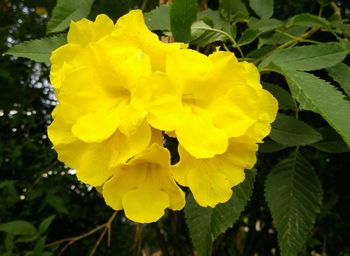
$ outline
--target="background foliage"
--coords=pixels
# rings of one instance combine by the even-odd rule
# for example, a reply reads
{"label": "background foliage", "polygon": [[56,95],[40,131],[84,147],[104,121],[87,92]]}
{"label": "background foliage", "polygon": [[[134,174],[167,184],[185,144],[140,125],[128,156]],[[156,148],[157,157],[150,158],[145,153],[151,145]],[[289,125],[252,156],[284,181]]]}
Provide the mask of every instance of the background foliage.
{"label": "background foliage", "polygon": [[[77,1],[55,0],[0,0],[0,52],[8,55],[1,57],[0,66],[0,255],[192,255],[195,250],[201,255],[350,255],[350,230],[349,226],[350,204],[348,179],[350,132],[350,69],[349,65],[350,41],[350,7],[348,1],[312,0],[299,1],[271,0],[199,0],[175,0],[173,5],[159,5],[159,1],[149,0],[83,0]],[[256,63],[261,71],[264,87],[273,93],[279,101],[280,112],[270,135],[259,149],[258,162],[254,170],[247,171],[247,180],[235,189],[231,200],[212,209],[199,207],[189,193],[185,210],[181,212],[169,212],[157,223],[142,225],[128,221],[121,212],[113,213],[95,189],[78,182],[72,170],[57,161],[46,135],[46,130],[55,101],[48,79],[50,52],[65,42],[65,34],[69,21],[87,17],[93,19],[98,13],[105,13],[115,20],[133,8],[141,8],[146,12],[145,19],[149,27],[160,35],[173,35],[175,40],[188,41],[191,47],[207,54],[217,47],[235,52],[240,59]],[[173,149],[177,145],[169,141],[169,147]]]}

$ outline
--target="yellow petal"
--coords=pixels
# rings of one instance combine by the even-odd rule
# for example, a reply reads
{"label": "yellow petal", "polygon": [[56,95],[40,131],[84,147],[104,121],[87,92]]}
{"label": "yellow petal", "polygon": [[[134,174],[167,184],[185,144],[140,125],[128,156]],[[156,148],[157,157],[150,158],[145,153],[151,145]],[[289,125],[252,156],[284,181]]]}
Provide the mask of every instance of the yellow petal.
{"label": "yellow petal", "polygon": [[161,73],[154,73],[149,79],[144,81],[150,85],[152,93],[147,105],[147,119],[151,125],[155,128],[165,131],[170,131],[175,130],[177,121],[180,117],[181,110],[182,106],[181,101],[181,95],[175,86],[171,82],[165,74]]}
{"label": "yellow petal", "polygon": [[99,110],[110,109],[118,103],[118,98],[113,96],[105,90],[102,85],[96,73],[92,72],[92,70],[86,67],[77,69],[69,74],[66,78],[62,84],[58,97],[59,102],[63,102],[71,106],[76,106],[70,110],[75,112],[79,116],[90,113],[93,113]]}
{"label": "yellow petal", "polygon": [[257,90],[263,89],[260,83],[260,74],[257,68],[254,64],[244,61],[239,63],[245,68],[246,75],[244,76],[246,79],[248,85]]}
{"label": "yellow petal", "polygon": [[62,144],[67,144],[76,141],[77,139],[70,130],[75,121],[78,117],[75,115],[74,111],[70,111],[73,107],[64,103],[63,103],[56,106],[52,113],[53,121],[48,127],[48,136],[50,140],[53,144],[55,146]]}
{"label": "yellow petal", "polygon": [[117,129],[121,121],[119,116],[117,115],[116,110],[112,109],[112,110],[94,113],[90,113],[85,115],[78,119],[78,121],[73,125],[72,129],[72,133],[78,138],[84,142],[89,143],[96,143],[101,142],[105,140],[111,136]]}
{"label": "yellow petal", "polygon": [[[207,80],[210,76],[210,72],[212,68],[212,64],[209,60],[205,55],[193,50],[189,49],[185,49],[171,53],[167,59],[166,66],[166,72],[175,85],[176,84],[184,95],[193,95],[193,98],[202,98],[194,94],[208,93],[209,86],[210,86],[212,90],[212,85],[202,83]],[[206,89],[204,86],[208,86]]]}
{"label": "yellow petal", "polygon": [[97,16],[94,22],[91,21],[84,18],[76,22],[72,21],[70,27],[67,37],[69,43],[81,45],[83,48],[90,43],[95,42],[107,35],[111,34],[114,29],[114,24],[112,20],[107,16],[102,14]]}
{"label": "yellow petal", "polygon": [[50,77],[50,81],[52,85],[55,89],[59,89],[60,88],[62,83],[68,74],[73,71],[74,68],[71,63],[77,54],[82,50],[81,46],[77,45],[69,44],[65,44],[52,52],[50,59],[51,64]]}
{"label": "yellow petal", "polygon": [[125,214],[128,218],[136,222],[145,223],[149,223],[158,221],[164,214],[164,209],[170,206],[169,197],[166,192],[156,190],[156,189],[149,188],[147,189],[139,189],[130,191],[126,193],[122,200]]}
{"label": "yellow petal", "polygon": [[246,86],[235,86],[229,93],[224,96],[218,98],[213,101],[208,108],[212,116],[214,124],[218,127],[225,131],[229,137],[237,137],[243,135],[247,130],[251,126],[255,123],[258,118],[259,104],[259,99],[258,95],[255,90],[250,88]]}
{"label": "yellow petal", "polygon": [[217,154],[221,154],[225,152],[227,148],[228,144],[228,137],[225,132],[217,128],[212,124],[210,119],[206,116],[204,112],[200,112],[194,113],[187,111],[183,118],[178,122],[178,126],[176,130],[176,134],[180,144],[193,156],[197,158],[211,158]]}
{"label": "yellow petal", "polygon": [[151,57],[152,66],[154,71],[165,71],[165,63],[168,53],[179,50],[185,46],[181,43],[164,43],[158,40],[158,36],[150,31],[145,24],[143,15],[140,10],[132,10],[127,14],[118,19],[115,29],[113,33],[113,37],[122,44],[133,45],[140,49],[144,52]]}
{"label": "yellow petal", "polygon": [[152,135],[151,128],[148,123],[144,120],[137,128],[135,132],[131,136],[127,136],[120,132],[116,132],[113,136],[111,142],[111,147],[110,149],[112,153],[109,164],[110,167],[114,167],[118,165],[126,162],[137,154],[141,152],[146,149],[149,145],[151,140]]}
{"label": "yellow petal", "polygon": [[271,93],[266,90],[261,90],[260,93],[259,98],[260,96],[260,112],[261,110],[259,117],[260,120],[269,122],[270,123],[274,121],[276,117],[278,109],[278,101],[273,97]]}
{"label": "yellow petal", "polygon": [[206,206],[215,207],[219,203],[223,203],[227,201],[231,197],[232,193],[231,187],[227,179],[222,173],[218,172],[212,171],[212,168],[208,168],[204,161],[205,160],[200,160],[201,165],[197,168],[190,171],[188,175],[188,183],[191,190],[196,201],[203,207],[208,207]]}
{"label": "yellow petal", "polygon": [[255,164],[257,160],[256,155],[256,153],[258,149],[258,145],[255,143],[243,143],[238,141],[238,142],[233,138],[234,139],[230,139],[230,143],[228,148],[227,150],[224,154],[220,155],[217,157],[219,161],[223,162],[228,163],[228,165],[238,166],[243,168],[248,169],[252,168]]}
{"label": "yellow petal", "polygon": [[112,153],[110,145],[98,144],[92,145],[87,146],[82,154],[76,156],[79,160],[79,165],[76,169],[76,174],[79,180],[85,183],[89,184],[93,186],[100,186],[110,178],[113,172],[113,171],[108,165],[110,157]]}

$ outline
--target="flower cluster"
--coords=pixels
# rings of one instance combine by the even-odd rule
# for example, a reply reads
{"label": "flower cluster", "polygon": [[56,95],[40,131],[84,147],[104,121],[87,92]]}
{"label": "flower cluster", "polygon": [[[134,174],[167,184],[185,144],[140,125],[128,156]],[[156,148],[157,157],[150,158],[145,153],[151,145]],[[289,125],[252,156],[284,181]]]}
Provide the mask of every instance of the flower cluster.
{"label": "flower cluster", "polygon": [[[261,86],[259,73],[253,64],[238,61],[232,52],[217,51],[208,56],[187,48],[183,43],[164,43],[146,27],[141,10],[134,10],[119,19],[115,24],[106,15],[99,15],[94,22],[85,19],[72,23],[68,35],[68,43],[54,51],[51,57],[51,80],[59,103],[52,113],[53,121],[48,129],[48,133],[60,160],[76,170],[78,180],[96,187],[102,187],[102,193],[106,203],[116,210],[124,209],[126,215],[129,219],[144,223],[153,222],[163,217],[165,209],[180,210],[185,206],[185,195],[178,185],[189,187],[199,205],[212,207],[229,199],[232,194],[232,187],[242,182],[245,176],[244,169],[252,168],[255,164],[258,145],[270,131],[270,123],[274,120],[277,110],[277,101]],[[163,146],[165,135],[177,138],[180,161],[171,166],[169,151]]]}

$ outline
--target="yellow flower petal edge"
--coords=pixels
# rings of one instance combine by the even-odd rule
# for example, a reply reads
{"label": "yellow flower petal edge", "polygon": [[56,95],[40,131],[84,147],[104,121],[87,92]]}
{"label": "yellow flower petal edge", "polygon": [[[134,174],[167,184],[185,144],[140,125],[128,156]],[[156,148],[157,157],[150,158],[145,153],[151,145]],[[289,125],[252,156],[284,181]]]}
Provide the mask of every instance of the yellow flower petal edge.
{"label": "yellow flower petal edge", "polygon": [[103,187],[103,195],[106,203],[116,210],[124,209],[126,216],[133,221],[144,223],[154,222],[160,219],[164,215],[164,211],[167,207],[173,210],[179,210],[183,208],[185,204],[185,199],[184,194],[174,181],[170,173],[170,154],[168,150],[154,142],[149,148],[137,155],[125,164],[117,166],[114,170],[114,174],[111,179],[106,182]]}

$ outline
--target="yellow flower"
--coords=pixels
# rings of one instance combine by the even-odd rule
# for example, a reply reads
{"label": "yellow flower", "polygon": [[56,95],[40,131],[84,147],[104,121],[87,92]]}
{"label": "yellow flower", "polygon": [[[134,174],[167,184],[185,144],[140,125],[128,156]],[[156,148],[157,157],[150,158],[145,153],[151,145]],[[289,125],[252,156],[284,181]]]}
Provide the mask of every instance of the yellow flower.
{"label": "yellow flower", "polygon": [[[52,55],[51,79],[59,103],[52,113],[53,121],[48,129],[48,134],[58,155],[58,159],[77,171],[78,180],[100,188],[106,203],[116,210],[124,209],[127,217],[135,221],[145,223],[156,221],[163,216],[165,209],[180,210],[185,205],[184,194],[175,182],[189,187],[200,205],[213,207],[218,203],[227,201],[232,195],[231,188],[244,180],[244,169],[252,168],[256,161],[257,146],[270,131],[270,124],[276,116],[277,101],[261,87],[259,74],[254,65],[238,61],[232,53],[218,51],[208,56],[185,48],[183,43],[164,44],[146,27],[141,10],[134,10],[122,17],[114,24],[106,15],[99,15],[94,22],[85,19],[71,24],[68,34],[68,43],[54,51]],[[163,146],[162,131],[178,137],[180,162],[170,167],[170,152]]]}
{"label": "yellow flower", "polygon": [[182,185],[190,188],[193,195],[198,204],[204,207],[214,207],[219,203],[225,203],[232,195],[232,188],[245,180],[244,169],[250,169],[256,164],[256,153],[258,149],[258,143],[262,142],[263,138],[267,136],[271,129],[270,123],[274,121],[278,108],[278,102],[268,91],[263,90],[259,82],[259,74],[252,64],[243,63],[244,67],[251,74],[247,77],[251,86],[256,88],[259,99],[257,103],[259,111],[257,119],[252,126],[248,128],[244,134],[238,137],[233,137],[229,139],[229,145],[226,151],[222,154],[214,156],[216,157],[199,159],[194,157],[190,154],[180,145],[178,150],[179,152],[180,160],[176,165],[172,167],[172,172],[177,182]]}
{"label": "yellow flower", "polygon": [[[177,182],[190,188],[197,202],[202,206],[214,207],[219,203],[226,202],[232,195],[232,187],[237,185],[244,180],[244,169],[249,169],[253,167],[256,161],[257,143],[261,143],[263,138],[270,132],[270,124],[275,118],[278,107],[276,99],[267,91],[261,87],[259,73],[255,66],[246,62],[238,62],[232,53],[217,51],[207,57],[192,50],[183,50],[170,55],[167,61],[166,71],[172,83],[177,85],[176,94],[181,94],[181,102],[182,114],[173,123],[175,134],[179,142],[179,151],[180,161],[172,168],[172,172]],[[166,116],[157,122],[159,123],[169,120]],[[161,129],[161,124],[156,127]],[[150,124],[154,125],[151,119]]]}
{"label": "yellow flower", "polygon": [[[193,50],[184,49],[173,52],[168,56],[166,64],[166,73],[170,81],[165,84],[179,99],[178,114],[160,115],[148,120],[152,126],[162,130],[174,131],[182,147],[195,158],[211,158],[219,154],[226,152],[230,138],[236,138],[245,134],[259,119],[261,95],[268,93],[261,88],[259,73],[253,65],[243,62],[238,62],[233,53],[218,51],[208,56],[204,55]],[[271,114],[273,118],[277,109],[276,104],[272,107]]]}
{"label": "yellow flower", "polygon": [[102,38],[108,35],[112,32],[114,28],[114,24],[112,20],[106,15],[102,14],[97,16],[95,22],[90,21],[86,19],[83,19],[77,22],[71,22],[69,31],[67,36],[68,44],[65,45],[57,49],[52,53],[51,58],[51,68],[50,77],[51,83],[55,89],[59,89],[63,80],[65,79],[66,74],[70,72],[73,68],[72,66],[75,60],[79,60],[79,53],[85,48],[92,43],[97,41]]}
{"label": "yellow flower", "polygon": [[140,10],[133,10],[120,18],[115,25],[110,18],[103,14],[97,16],[94,22],[84,19],[77,22],[72,22],[67,37],[68,43],[53,52],[51,58],[52,63],[50,76],[53,87],[57,90],[61,87],[61,83],[69,72],[81,64],[81,54],[84,49],[103,39],[107,39],[110,45],[114,47],[135,47],[141,50],[148,55],[152,56],[151,61],[153,70],[164,70],[166,56],[169,52],[186,47],[181,43],[175,43],[167,44],[158,40],[158,36],[150,31],[145,25],[143,15]]}
{"label": "yellow flower", "polygon": [[179,149],[180,161],[176,165],[172,167],[172,172],[177,182],[183,186],[186,186],[190,188],[193,195],[198,204],[204,207],[214,207],[219,203],[223,203],[230,199],[232,192],[231,188],[242,182],[245,178],[244,169],[248,169],[253,167],[256,161],[256,153],[258,146],[255,144],[250,144],[238,142],[231,138],[227,151],[221,155],[218,155],[213,158],[199,159],[193,157],[180,146]]}
{"label": "yellow flower", "polygon": [[[158,84],[152,80],[163,79],[161,74],[151,74],[152,70],[164,69],[166,54],[170,51],[179,50],[182,44],[167,44],[160,42],[155,34],[148,30],[144,23],[142,12],[138,10],[131,12],[119,19],[116,25],[105,15],[99,15],[94,22],[84,19],[77,22],[72,22],[68,34],[68,43],[53,52],[52,56],[51,79],[56,90],[59,103],[53,114],[54,120],[48,129],[48,133],[60,160],[77,170],[77,175],[80,180],[95,186],[102,185],[112,174],[111,169],[118,164],[123,163],[144,149],[149,145],[151,136],[150,125],[146,122],[147,112],[150,116],[157,115],[157,107],[163,110],[173,107],[166,102],[155,101],[151,104],[147,101],[151,94],[151,85]],[[164,90],[158,99],[172,93]],[[149,111],[144,110],[147,104]]]}
{"label": "yellow flower", "polygon": [[147,149],[133,158],[125,164],[117,166],[114,170],[114,174],[111,179],[106,182],[103,187],[103,195],[106,203],[116,210],[124,209],[126,216],[132,220],[143,223],[155,222],[163,216],[166,208],[174,210],[179,210],[183,208],[185,204],[185,199],[183,191],[176,184],[170,174],[170,155],[168,150],[158,144],[154,143]]}

